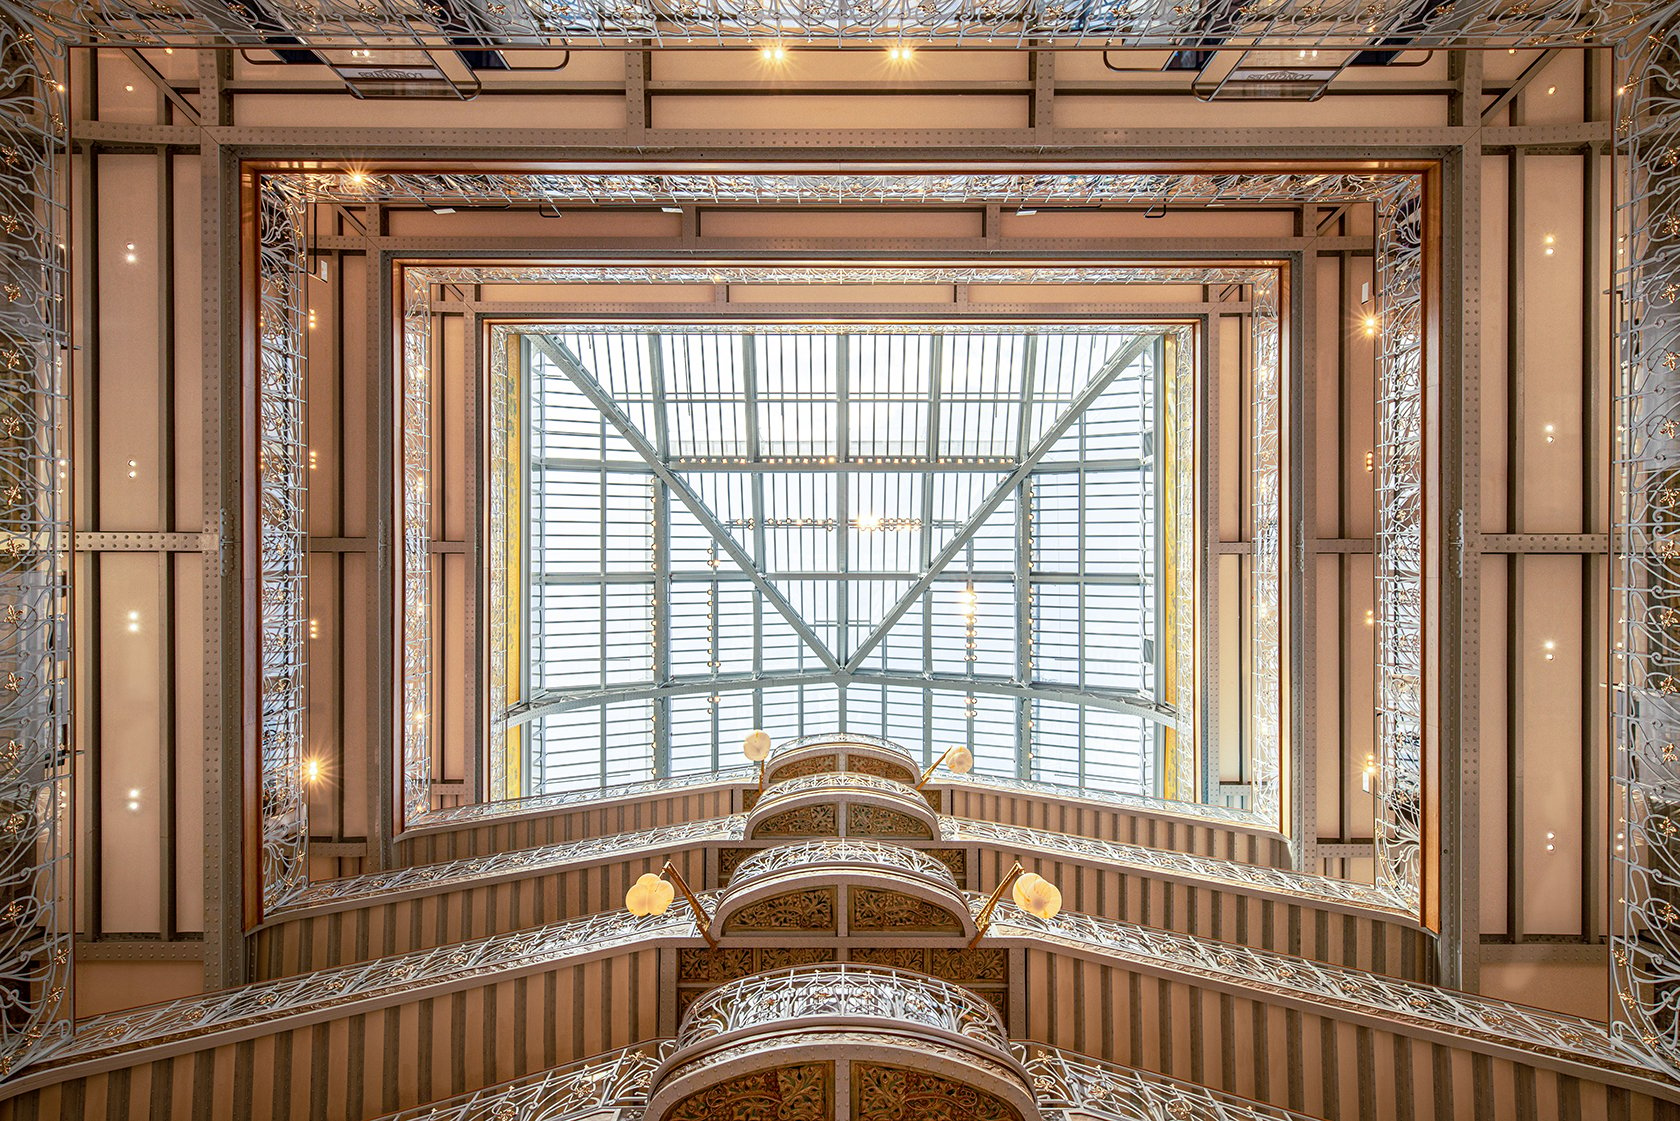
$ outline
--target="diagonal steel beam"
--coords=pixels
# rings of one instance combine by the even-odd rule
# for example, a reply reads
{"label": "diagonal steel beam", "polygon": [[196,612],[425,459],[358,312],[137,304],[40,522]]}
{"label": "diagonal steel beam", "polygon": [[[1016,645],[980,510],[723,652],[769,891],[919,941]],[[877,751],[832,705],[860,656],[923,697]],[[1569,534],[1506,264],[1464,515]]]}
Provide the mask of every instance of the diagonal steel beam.
{"label": "diagonal steel beam", "polygon": [[657,450],[627,417],[579,360],[562,345],[545,336],[533,333],[529,336],[534,346],[561,368],[590,402],[609,420],[669,491],[684,504],[730,558],[748,577],[763,596],[788,622],[830,671],[840,672],[842,668],[817,635],[774,586],[695,492],[662,461]]}
{"label": "diagonal steel beam", "polygon": [[1130,364],[1140,354],[1154,343],[1155,335],[1137,336],[1102,367],[1092,381],[1011,472],[994,489],[935,558],[930,566],[894,605],[849,658],[844,668],[848,673],[856,671],[870,653],[964,547],[987,519],[1033,470],[1035,466],[1068,429]]}

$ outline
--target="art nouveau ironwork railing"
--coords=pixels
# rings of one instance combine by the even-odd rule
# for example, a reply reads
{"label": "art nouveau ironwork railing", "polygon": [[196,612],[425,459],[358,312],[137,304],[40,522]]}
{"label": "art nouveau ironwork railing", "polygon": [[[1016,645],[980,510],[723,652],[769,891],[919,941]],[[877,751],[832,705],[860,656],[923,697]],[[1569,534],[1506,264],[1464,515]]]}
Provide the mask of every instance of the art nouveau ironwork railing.
{"label": "art nouveau ironwork railing", "polygon": [[1228,1095],[1147,1072],[1108,1063],[1068,1051],[1030,1043],[1014,1043],[1015,1055],[1029,1074],[1043,1121],[1069,1121],[1071,1110],[1078,1118],[1095,1118],[1104,1121],[1305,1121],[1305,1115]]}
{"label": "art nouveau ironwork railing", "polygon": [[639,1116],[639,1107],[645,1104],[653,1074],[671,1047],[670,1040],[656,1040],[439,1102],[393,1113],[380,1121],[594,1121],[607,1117]]}
{"label": "art nouveau ironwork railing", "polygon": [[495,974],[525,966],[556,963],[626,947],[698,934],[687,904],[679,902],[663,915],[637,918],[621,910],[422,951],[363,962],[93,1017],[78,1023],[74,1037],[63,1039],[42,1053],[47,1062],[67,1062],[314,1010],[322,1010],[378,995],[403,992],[426,984]]}
{"label": "art nouveau ironwork railing", "polygon": [[969,818],[942,817],[942,839],[949,843],[976,841],[1009,849],[1027,849],[1102,862],[1111,865],[1180,876],[1207,886],[1227,885],[1235,890],[1258,889],[1315,903],[1338,903],[1401,917],[1416,918],[1396,907],[1391,895],[1374,885],[1185,853]]}
{"label": "art nouveau ironwork railing", "polygon": [[807,841],[767,848],[741,861],[730,877],[730,889],[738,888],[756,879],[794,868],[814,868],[836,865],[862,865],[892,869],[939,881],[954,890],[959,886],[947,865],[921,851],[896,845],[853,839]]}
{"label": "art nouveau ironwork railing", "polygon": [[[993,937],[1024,936],[1052,945],[1096,952],[1148,968],[1167,967],[1176,973],[1197,975],[1222,984],[1238,984],[1255,993],[1298,997],[1350,1011],[1373,1012],[1400,1025],[1409,1024],[1508,1046],[1516,1046],[1568,1059],[1635,1069],[1644,1066],[1641,1056],[1617,1044],[1603,1023],[1307,959],[1066,911],[1049,920],[1039,920],[1007,902],[998,907],[990,932]],[[982,897],[973,894],[970,902],[978,908]]]}
{"label": "art nouveau ironwork railing", "polygon": [[485,855],[314,882],[292,898],[287,917],[305,908],[321,908],[397,898],[409,893],[447,890],[453,887],[475,886],[507,878],[540,875],[610,860],[670,852],[709,841],[731,841],[743,838],[745,815],[734,815],[523,849],[508,850]]}
{"label": "art nouveau ironwork railing", "polygon": [[827,965],[799,966],[754,974],[707,991],[690,1005],[677,1032],[677,1050],[686,1050],[708,1039],[762,1026],[811,1018],[856,1017],[883,1020],[917,1029],[935,1029],[982,1043],[1008,1055],[1009,1039],[996,1007],[966,988],[931,977],[884,968],[842,963]]}

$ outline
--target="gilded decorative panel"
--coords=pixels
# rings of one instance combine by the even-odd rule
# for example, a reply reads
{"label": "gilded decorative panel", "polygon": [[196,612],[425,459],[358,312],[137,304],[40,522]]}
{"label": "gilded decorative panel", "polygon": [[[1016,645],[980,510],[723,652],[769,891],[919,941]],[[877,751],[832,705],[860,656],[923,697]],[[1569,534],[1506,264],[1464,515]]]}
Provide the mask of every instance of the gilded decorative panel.
{"label": "gilded decorative panel", "polygon": [[665,1113],[663,1121],[829,1121],[833,1113],[833,1067],[831,1063],[810,1063],[741,1075],[683,1099]]}
{"label": "gilded decorative panel", "polygon": [[836,957],[835,951],[827,948],[805,947],[767,947],[754,950],[759,971],[785,968],[801,965],[826,963],[834,961]]}
{"label": "gilded decorative panel", "polygon": [[835,960],[835,951],[829,948],[811,947],[762,947],[758,948],[678,949],[678,983],[716,983],[731,980],[765,970],[784,968],[798,965],[826,963]]}
{"label": "gilded decorative panel", "polygon": [[711,981],[724,981],[747,975],[755,971],[754,952],[749,949],[708,948],[704,949],[678,949],[678,982]]}
{"label": "gilded decorative panel", "polygon": [[924,947],[856,947],[849,950],[848,956],[851,961],[899,969],[905,969],[926,972],[926,951]]}
{"label": "gilded decorative panel", "polygon": [[833,888],[792,892],[750,904],[733,913],[726,925],[726,931],[831,931],[835,929],[835,904]]}
{"label": "gilded decorative panel", "polygon": [[967,878],[967,850],[963,849],[939,848],[931,848],[923,851],[930,856],[944,864],[952,873],[959,884],[966,886]]}
{"label": "gilded decorative panel", "polygon": [[838,834],[836,807],[832,805],[802,807],[772,816],[757,826],[754,831],[754,837],[777,837],[834,836]]}
{"label": "gilded decorative panel", "polygon": [[847,827],[849,836],[875,836],[933,840],[932,831],[928,825],[899,811],[868,804],[853,803],[848,806]]}
{"label": "gilded decorative panel", "polygon": [[852,1066],[851,1088],[852,1104],[851,1116],[856,1121],[1022,1121],[1020,1113],[1005,1101],[982,1090],[924,1072],[894,1067],[857,1063]]}
{"label": "gilded decorative panel", "polygon": [[930,902],[897,892],[856,887],[849,891],[850,904],[849,925],[853,931],[864,931],[961,932],[961,922],[951,911]]}
{"label": "gilded decorative panel", "polygon": [[846,769],[852,772],[869,774],[887,778],[913,785],[919,776],[903,765],[869,756],[849,756]]}
{"label": "gilded decorative panel", "polygon": [[1002,981],[1007,979],[1007,953],[997,948],[975,947],[977,948],[947,949],[934,948],[929,950],[928,972],[943,979],[957,981]]}
{"label": "gilded decorative panel", "polygon": [[837,755],[830,754],[811,757],[806,759],[793,761],[771,771],[767,777],[767,784],[812,774],[836,772],[839,768]]}

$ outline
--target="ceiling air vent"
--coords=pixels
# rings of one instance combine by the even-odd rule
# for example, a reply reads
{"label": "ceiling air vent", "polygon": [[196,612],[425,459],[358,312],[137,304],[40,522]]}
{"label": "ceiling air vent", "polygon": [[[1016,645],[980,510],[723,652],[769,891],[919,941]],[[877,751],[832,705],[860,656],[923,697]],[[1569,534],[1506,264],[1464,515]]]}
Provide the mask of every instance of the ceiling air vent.
{"label": "ceiling air vent", "polygon": [[468,100],[477,95],[482,86],[473,69],[457,53],[411,50],[334,50],[318,52],[355,96],[364,99],[394,99],[403,98]]}
{"label": "ceiling air vent", "polygon": [[1322,96],[1330,83],[1356,56],[1356,51],[1322,48],[1310,49],[1223,51],[1216,54],[1196,77],[1192,85],[1193,92],[1204,100],[1251,99],[1313,101]]}

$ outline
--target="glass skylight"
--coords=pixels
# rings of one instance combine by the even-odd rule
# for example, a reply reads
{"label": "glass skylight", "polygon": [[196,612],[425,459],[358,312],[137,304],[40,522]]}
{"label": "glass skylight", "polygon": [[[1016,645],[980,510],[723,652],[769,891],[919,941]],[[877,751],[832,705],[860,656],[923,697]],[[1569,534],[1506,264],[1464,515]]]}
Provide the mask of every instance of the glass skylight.
{"label": "glass skylight", "polygon": [[1162,722],[1173,718],[1162,676],[1157,578],[1167,549],[1157,497],[1176,467],[1161,462],[1164,332],[1147,326],[1026,327],[734,324],[726,326],[546,327],[521,334],[525,403],[521,463],[528,489],[521,568],[527,579],[522,651],[529,794],[737,766],[744,733],[761,726],[778,739],[837,729],[885,735],[931,758],[952,742],[970,746],[980,771],[1156,794]]}

